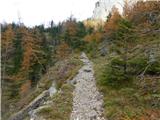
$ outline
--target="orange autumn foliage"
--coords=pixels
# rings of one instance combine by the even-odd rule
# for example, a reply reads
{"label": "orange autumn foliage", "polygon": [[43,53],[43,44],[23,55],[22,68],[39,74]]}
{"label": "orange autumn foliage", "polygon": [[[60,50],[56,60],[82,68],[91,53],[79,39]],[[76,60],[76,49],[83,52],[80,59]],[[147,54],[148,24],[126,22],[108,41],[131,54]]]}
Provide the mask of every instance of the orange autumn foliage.
{"label": "orange autumn foliage", "polygon": [[159,13],[160,9],[160,2],[159,0],[157,1],[139,1],[133,4],[133,5],[129,11],[128,9],[128,18],[133,21],[139,24],[141,23],[148,24],[148,22],[149,22],[147,18],[147,14],[149,15],[150,13],[150,16],[152,12],[152,14],[155,13]]}
{"label": "orange autumn foliage", "polygon": [[12,30],[12,26],[11,25],[7,25],[9,26],[7,27],[5,32],[2,33],[2,38],[1,42],[2,48],[2,52],[4,49],[5,52],[3,53],[7,54],[8,50],[13,47],[12,46],[12,45],[15,35],[14,31]]}
{"label": "orange autumn foliage", "polygon": [[108,19],[104,27],[105,32],[109,34],[113,32],[114,30],[115,32],[118,28],[118,23],[121,18],[121,14],[120,16],[118,9],[114,6],[112,9],[111,16],[109,19],[109,21]]}
{"label": "orange autumn foliage", "polygon": [[34,31],[30,31],[24,27],[20,27],[22,28],[19,28],[19,31],[22,35],[22,42],[21,44],[23,48],[23,54],[21,66],[20,70],[16,75],[12,76],[13,78],[13,79],[17,80],[21,80],[28,79],[29,72],[33,69],[31,68],[33,64],[37,62],[39,58],[38,59],[38,55],[40,51],[40,47],[38,42],[38,38],[34,36],[35,35],[31,33]]}
{"label": "orange autumn foliage", "polygon": [[33,56],[33,47],[34,43],[31,37],[30,36],[26,36],[24,39],[24,55],[22,65],[22,69],[27,70],[29,70],[30,65],[32,64],[30,63]]}
{"label": "orange autumn foliage", "polygon": [[22,67],[21,69],[27,71],[28,71],[31,65],[35,63],[34,62],[37,58],[36,54],[38,53],[38,49],[39,49],[37,41],[37,38],[34,37],[30,32],[31,31],[25,30],[24,33],[24,35],[22,39],[23,39],[23,43],[22,43],[24,51],[23,56]]}
{"label": "orange autumn foliage", "polygon": [[31,80],[28,80],[27,82],[21,85],[20,90],[20,94],[22,97],[26,95],[29,91],[31,87]]}
{"label": "orange autumn foliage", "polygon": [[15,36],[13,29],[12,31],[12,26],[10,25],[9,24],[5,32],[3,33],[2,34],[2,42],[1,40],[2,44],[2,48],[8,48],[12,43]]}
{"label": "orange autumn foliage", "polygon": [[62,43],[58,46],[57,51],[57,58],[62,59],[66,58],[70,52],[70,50],[68,44],[64,43]]}
{"label": "orange autumn foliage", "polygon": [[68,32],[68,35],[71,36],[76,36],[78,29],[76,22],[72,20],[68,21],[66,23],[66,28]]}

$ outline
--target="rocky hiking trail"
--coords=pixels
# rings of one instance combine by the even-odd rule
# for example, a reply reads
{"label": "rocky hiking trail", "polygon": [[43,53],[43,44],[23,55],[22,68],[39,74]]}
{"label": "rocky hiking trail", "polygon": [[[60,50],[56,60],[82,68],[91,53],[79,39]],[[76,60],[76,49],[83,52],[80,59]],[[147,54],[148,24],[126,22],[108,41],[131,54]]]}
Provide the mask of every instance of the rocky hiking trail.
{"label": "rocky hiking trail", "polygon": [[[80,58],[84,65],[82,67],[79,71],[77,75],[70,81],[68,81],[68,84],[72,84],[76,87],[75,88],[73,92],[73,103],[72,112],[70,116],[70,120],[105,120],[103,116],[103,97],[98,91],[96,84],[92,62],[90,62],[85,53],[82,53],[81,57]],[[53,83],[51,87],[48,90],[44,91],[28,105],[20,111],[19,112],[14,114],[9,120],[23,120],[27,114],[30,116],[30,120],[47,120],[41,116],[37,115],[37,112],[44,108],[46,108],[52,104],[52,101],[48,100],[58,91],[55,88],[55,84],[53,80]]]}
{"label": "rocky hiking trail", "polygon": [[73,110],[71,114],[70,120],[105,120],[103,116],[103,97],[98,91],[98,90],[96,86],[96,82],[94,76],[94,72],[92,63],[90,62],[85,53],[82,53],[81,58],[82,62],[83,60],[84,65],[79,71],[79,72],[72,81],[75,85],[75,89],[73,93]]}

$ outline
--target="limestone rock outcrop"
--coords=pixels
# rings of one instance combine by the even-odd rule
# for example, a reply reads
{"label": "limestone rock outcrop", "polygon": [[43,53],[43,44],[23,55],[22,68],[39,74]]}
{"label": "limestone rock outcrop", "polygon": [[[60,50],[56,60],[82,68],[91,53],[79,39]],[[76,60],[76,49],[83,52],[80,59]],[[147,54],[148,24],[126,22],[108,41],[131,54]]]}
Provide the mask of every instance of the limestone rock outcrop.
{"label": "limestone rock outcrop", "polygon": [[95,10],[94,8],[92,19],[95,20],[106,20],[107,17],[113,6],[115,6],[120,10],[118,11],[122,12],[123,0],[100,0],[96,2],[95,5]]}

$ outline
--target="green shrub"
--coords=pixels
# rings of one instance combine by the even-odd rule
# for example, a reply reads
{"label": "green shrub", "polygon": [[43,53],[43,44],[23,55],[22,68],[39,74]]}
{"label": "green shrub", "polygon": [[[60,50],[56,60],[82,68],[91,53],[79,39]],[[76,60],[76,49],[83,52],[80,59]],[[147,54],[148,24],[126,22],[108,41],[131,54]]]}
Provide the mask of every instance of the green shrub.
{"label": "green shrub", "polygon": [[139,57],[134,58],[128,61],[129,67],[129,72],[133,75],[134,75],[138,74],[144,70],[148,63],[148,62],[147,58],[139,56]]}
{"label": "green shrub", "polygon": [[145,74],[152,75],[160,75],[160,60],[158,59],[157,58],[154,62],[150,63],[149,64],[149,60],[145,57],[137,57],[132,59],[128,62],[129,66],[129,71],[132,75],[136,75],[141,74],[146,68]]}
{"label": "green shrub", "polygon": [[147,74],[154,75],[160,75],[160,59],[155,61],[148,67],[148,68],[146,72]]}
{"label": "green shrub", "polygon": [[101,79],[100,84],[109,86],[118,88],[119,86],[123,86],[123,84],[129,82],[131,80],[131,76],[130,75],[125,73],[124,67],[125,63],[120,57],[115,57],[109,62],[110,63],[106,65],[106,67],[101,76]]}

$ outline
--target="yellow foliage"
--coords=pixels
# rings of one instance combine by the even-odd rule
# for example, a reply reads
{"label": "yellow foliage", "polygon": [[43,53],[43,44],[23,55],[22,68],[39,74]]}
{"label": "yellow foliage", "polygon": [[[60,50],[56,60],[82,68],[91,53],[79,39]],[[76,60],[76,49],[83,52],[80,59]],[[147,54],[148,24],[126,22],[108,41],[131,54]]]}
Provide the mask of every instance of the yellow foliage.
{"label": "yellow foliage", "polygon": [[98,32],[95,32],[95,33],[88,35],[86,35],[84,39],[86,42],[90,42],[94,41],[98,43],[101,42],[103,36],[102,33]]}
{"label": "yellow foliage", "polygon": [[104,26],[104,21],[100,20],[87,20],[83,21],[83,22],[86,28],[90,28],[90,27],[95,29],[96,30],[100,27]]}

